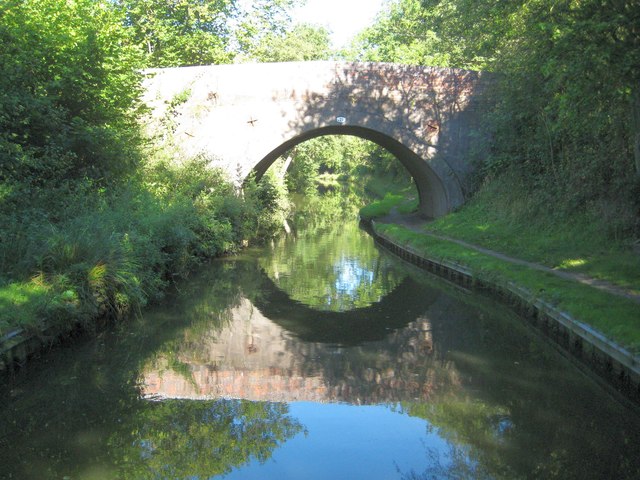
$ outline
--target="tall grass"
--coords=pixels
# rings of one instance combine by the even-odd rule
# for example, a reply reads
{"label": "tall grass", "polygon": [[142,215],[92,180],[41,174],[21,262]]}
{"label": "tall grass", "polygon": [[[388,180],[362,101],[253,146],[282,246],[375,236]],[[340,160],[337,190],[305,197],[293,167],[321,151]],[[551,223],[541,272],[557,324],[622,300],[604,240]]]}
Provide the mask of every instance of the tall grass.
{"label": "tall grass", "polygon": [[89,185],[76,185],[71,189],[43,192],[31,198],[11,199],[0,206],[0,220],[3,224],[0,248],[0,336],[20,326],[38,332],[53,324],[73,326],[78,322],[89,326],[98,318],[122,318],[162,295],[163,288],[176,277],[183,276],[203,259],[234,251],[249,240],[263,238],[273,233],[286,206],[279,187],[268,179],[259,185],[249,184],[243,196],[220,171],[208,168],[206,159],[198,158],[176,165],[159,161],[152,164],[137,178],[132,178],[128,185],[100,190]]}

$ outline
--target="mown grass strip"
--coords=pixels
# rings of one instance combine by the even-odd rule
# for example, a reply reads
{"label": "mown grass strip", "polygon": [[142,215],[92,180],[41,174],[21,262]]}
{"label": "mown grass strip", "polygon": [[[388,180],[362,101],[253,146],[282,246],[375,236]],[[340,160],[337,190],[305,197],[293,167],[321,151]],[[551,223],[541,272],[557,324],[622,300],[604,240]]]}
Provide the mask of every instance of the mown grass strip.
{"label": "mown grass strip", "polygon": [[[481,191],[462,209],[437,219],[426,226],[425,231],[449,236],[528,261],[539,263],[563,271],[580,273],[621,286],[634,292],[640,293],[640,255],[634,248],[632,238],[619,237],[610,231],[612,227],[606,219],[598,217],[592,212],[576,213],[570,217],[538,214],[527,210],[529,200],[519,200],[526,205],[517,209],[518,199],[504,198],[488,187]],[[514,205],[514,211],[506,211],[509,205]]]}
{"label": "mown grass strip", "polygon": [[376,224],[376,229],[400,245],[407,246],[429,258],[459,264],[470,270],[475,276],[499,284],[511,282],[527,289],[535,297],[545,301],[575,318],[591,326],[616,343],[626,348],[635,355],[640,354],[640,305],[626,299],[617,297],[589,286],[559,278],[554,275],[504,261],[448,241],[434,238],[394,224]]}

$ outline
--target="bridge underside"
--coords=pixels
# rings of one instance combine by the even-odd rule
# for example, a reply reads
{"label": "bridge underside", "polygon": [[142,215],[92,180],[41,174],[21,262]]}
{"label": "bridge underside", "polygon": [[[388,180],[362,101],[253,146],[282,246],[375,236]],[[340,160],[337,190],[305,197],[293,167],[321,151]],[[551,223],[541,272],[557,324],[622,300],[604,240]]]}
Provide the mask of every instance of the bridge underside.
{"label": "bridge underside", "polygon": [[421,157],[399,142],[383,133],[362,127],[347,125],[322,127],[308,131],[283,143],[260,160],[253,169],[257,179],[261,178],[275,161],[297,145],[313,138],[329,135],[350,135],[374,142],[392,154],[406,169],[412,177],[415,183],[419,198],[419,213],[428,218],[435,218],[443,215],[450,211],[453,207],[450,202],[442,182],[437,175]]}

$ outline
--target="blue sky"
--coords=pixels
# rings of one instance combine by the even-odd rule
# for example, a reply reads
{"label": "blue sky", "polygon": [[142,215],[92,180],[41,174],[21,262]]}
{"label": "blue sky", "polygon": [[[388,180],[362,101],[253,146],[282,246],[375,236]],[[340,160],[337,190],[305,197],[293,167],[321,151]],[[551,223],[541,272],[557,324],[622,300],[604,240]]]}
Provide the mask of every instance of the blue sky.
{"label": "blue sky", "polygon": [[333,46],[339,48],[348,43],[355,34],[371,23],[384,4],[386,0],[307,0],[306,5],[298,8],[293,13],[294,21],[317,24],[327,27],[332,33]]}

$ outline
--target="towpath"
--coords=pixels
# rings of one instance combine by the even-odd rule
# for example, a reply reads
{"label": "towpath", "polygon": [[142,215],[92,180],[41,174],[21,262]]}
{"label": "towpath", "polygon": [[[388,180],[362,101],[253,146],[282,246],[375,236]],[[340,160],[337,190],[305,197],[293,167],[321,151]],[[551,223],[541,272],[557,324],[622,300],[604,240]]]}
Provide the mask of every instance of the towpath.
{"label": "towpath", "polygon": [[407,214],[405,215],[393,212],[388,215],[375,220],[379,223],[392,223],[404,226],[418,233],[442,240],[448,241],[479,252],[511,263],[528,267],[537,270],[549,273],[564,279],[570,280],[586,284],[614,295],[626,298],[640,304],[640,295],[636,292],[618,285],[580,273],[564,271],[537,263],[524,260],[517,258],[489,249],[452,237],[432,232],[426,229],[429,220],[423,218],[417,214]]}

